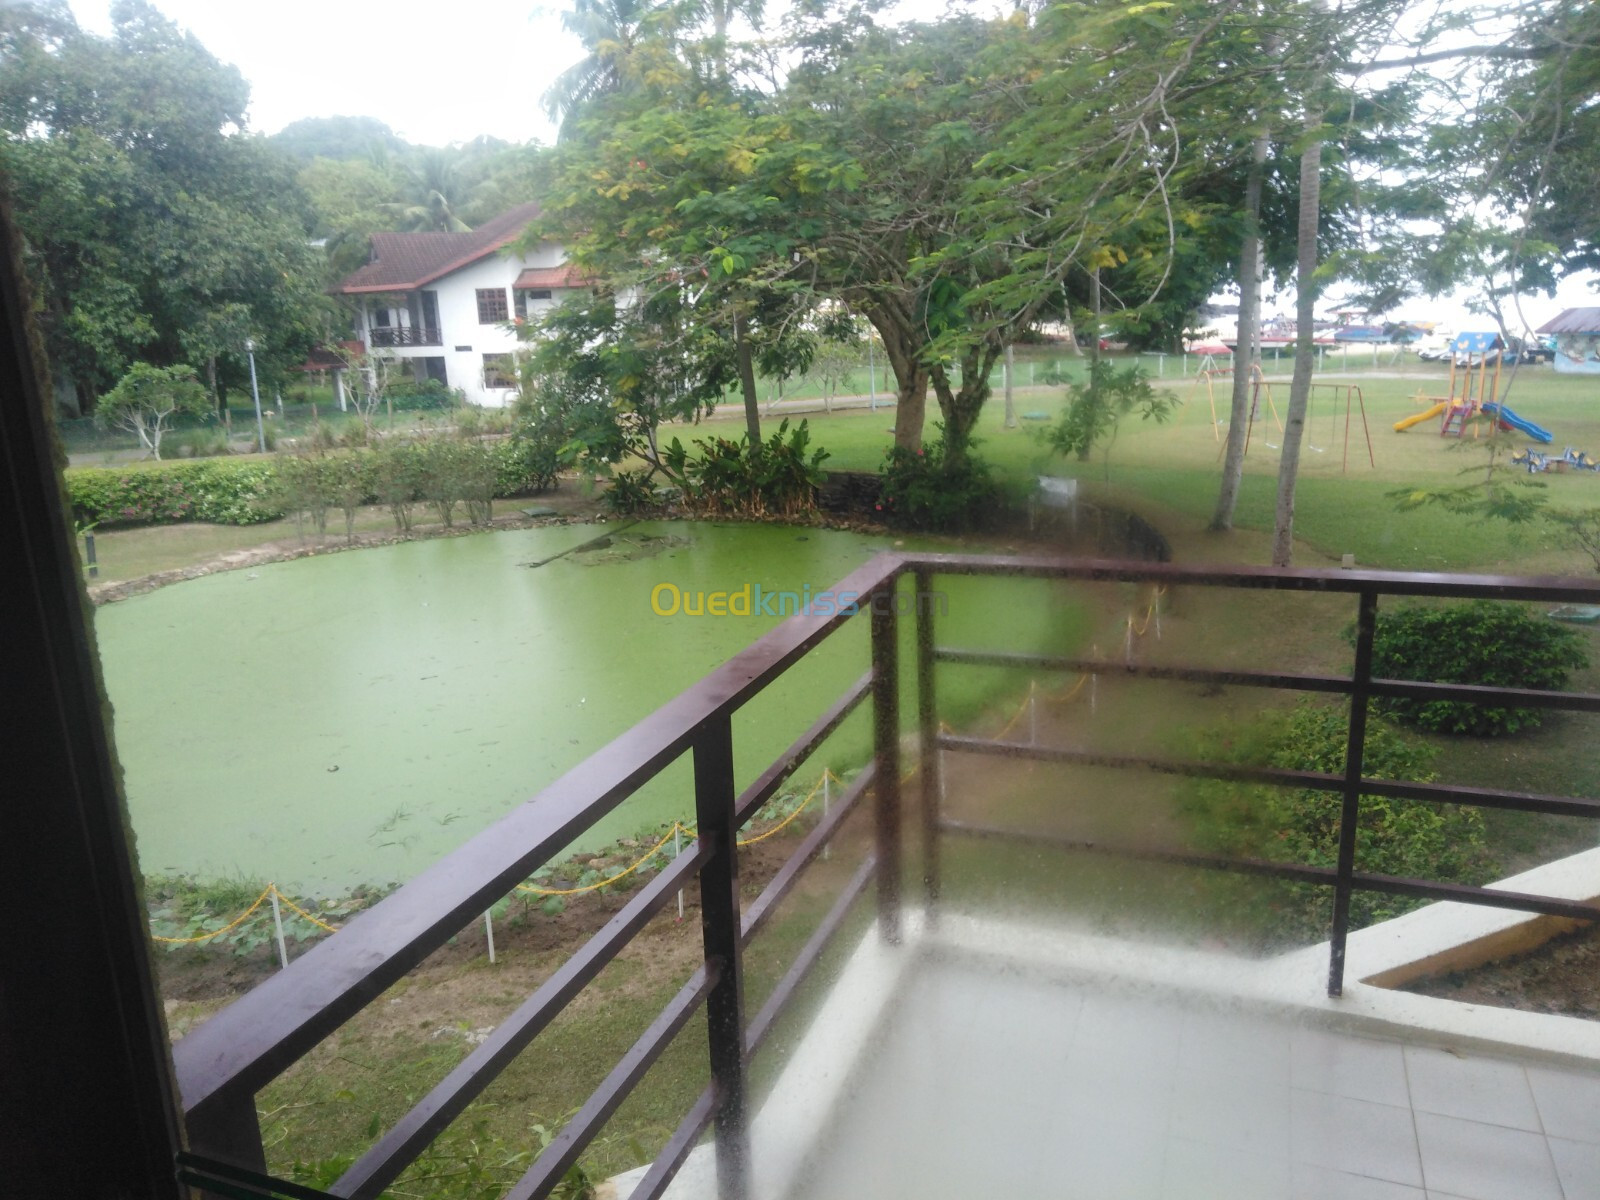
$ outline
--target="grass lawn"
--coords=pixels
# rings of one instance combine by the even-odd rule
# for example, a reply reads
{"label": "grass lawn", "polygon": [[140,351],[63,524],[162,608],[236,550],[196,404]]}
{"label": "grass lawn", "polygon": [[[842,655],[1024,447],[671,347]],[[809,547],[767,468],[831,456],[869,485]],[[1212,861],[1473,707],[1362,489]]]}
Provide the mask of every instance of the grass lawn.
{"label": "grass lawn", "polygon": [[[1300,565],[1320,565],[1352,552],[1360,565],[1407,570],[1466,570],[1514,573],[1583,573],[1593,568],[1586,558],[1562,549],[1542,526],[1525,528],[1453,518],[1429,509],[1401,514],[1387,493],[1409,486],[1443,487],[1479,475],[1486,460],[1481,441],[1439,437],[1435,420],[1396,434],[1392,424],[1427,407],[1417,396],[1443,395],[1448,375],[1414,370],[1397,379],[1382,371],[1350,374],[1316,390],[1312,400],[1297,492],[1296,533],[1304,548]],[[1166,380],[1181,407],[1167,424],[1129,423],[1105,455],[1098,450],[1089,462],[1069,461],[1048,450],[1040,438],[1047,421],[1020,420],[1018,429],[1005,429],[999,396],[989,401],[979,422],[978,451],[1005,481],[1018,488],[1038,473],[1076,477],[1092,492],[1153,516],[1175,542],[1198,541],[1180,548],[1180,556],[1252,562],[1261,547],[1250,539],[1202,537],[1216,502],[1224,428],[1214,430],[1205,385]],[[1569,445],[1600,456],[1600,403],[1591,380],[1557,375],[1547,367],[1522,371],[1507,401],[1513,412],[1552,431],[1554,453]],[[808,413],[814,443],[830,451],[829,468],[874,471],[880,466],[893,422],[893,410]],[[1281,437],[1264,400],[1254,430],[1235,519],[1240,530],[1271,531]],[[1538,475],[1553,504],[1577,507],[1600,506],[1600,472]],[[1016,405],[1020,414],[1059,414],[1064,400],[1059,388],[1020,391]],[[1360,387],[1371,443],[1370,462],[1358,404],[1351,403],[1348,464],[1344,464],[1345,386]],[[1287,405],[1288,380],[1273,378],[1270,391],[1280,417]],[[1225,421],[1228,399],[1225,380],[1214,384],[1216,411]],[[930,404],[930,436],[937,410]],[[739,415],[724,408],[718,418]]]}

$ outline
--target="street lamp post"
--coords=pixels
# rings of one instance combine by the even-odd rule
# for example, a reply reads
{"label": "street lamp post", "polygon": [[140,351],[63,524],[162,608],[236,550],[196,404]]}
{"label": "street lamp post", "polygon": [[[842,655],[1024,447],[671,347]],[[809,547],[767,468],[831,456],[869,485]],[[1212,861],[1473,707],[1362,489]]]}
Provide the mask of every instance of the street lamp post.
{"label": "street lamp post", "polygon": [[258,428],[258,446],[261,453],[266,453],[266,449],[264,429],[255,362],[253,353],[255,346],[253,339],[246,339],[245,346],[249,360],[253,399]]}

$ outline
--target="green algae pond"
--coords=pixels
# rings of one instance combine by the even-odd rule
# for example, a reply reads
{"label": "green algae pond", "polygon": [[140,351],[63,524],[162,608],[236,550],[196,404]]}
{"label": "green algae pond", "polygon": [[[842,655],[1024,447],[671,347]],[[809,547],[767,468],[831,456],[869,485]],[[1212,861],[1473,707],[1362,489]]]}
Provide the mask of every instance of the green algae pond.
{"label": "green algae pond", "polygon": [[[102,607],[95,621],[141,866],[145,873],[272,880],[315,897],[405,879],[496,820],[781,621],[765,612],[687,615],[699,592],[824,590],[893,541],[886,537],[786,526],[651,522],[621,526],[561,526],[415,541],[210,575]],[[981,648],[1060,651],[1077,644],[1087,616],[1058,586],[1038,581],[945,579],[935,582],[948,604],[940,641]],[[857,619],[735,715],[735,750],[741,785],[750,781],[866,668],[867,622]],[[602,821],[574,849],[594,848],[693,813],[687,764],[680,762]],[[941,711],[957,721],[1015,694],[1025,681],[1003,670],[964,671],[959,694],[942,689]],[[796,774],[799,781],[860,766],[869,754],[870,722],[863,708]]]}

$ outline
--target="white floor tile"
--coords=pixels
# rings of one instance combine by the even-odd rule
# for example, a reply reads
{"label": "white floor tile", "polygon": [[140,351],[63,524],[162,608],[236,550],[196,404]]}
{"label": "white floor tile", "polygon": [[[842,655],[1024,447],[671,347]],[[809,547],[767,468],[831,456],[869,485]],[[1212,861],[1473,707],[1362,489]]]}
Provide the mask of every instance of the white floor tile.
{"label": "white floor tile", "polygon": [[1425,1194],[1422,1190],[1390,1181],[1356,1175],[1304,1162],[1292,1163],[1292,1186],[1290,1194],[1294,1200],[1424,1200]]}
{"label": "white floor tile", "polygon": [[1566,1200],[1600,1200],[1600,1145],[1551,1137],[1548,1141]]}
{"label": "white floor tile", "polygon": [[1290,1153],[1290,1119],[1289,1090],[1286,1085],[1261,1083],[1180,1069],[1175,1079],[1172,1130],[1174,1137],[1261,1157],[1289,1159]]}
{"label": "white floor tile", "polygon": [[1291,1153],[1294,1160],[1421,1188],[1423,1178],[1411,1110],[1352,1098],[1296,1089],[1291,1098]]}
{"label": "white floor tile", "polygon": [[1501,1060],[1462,1055],[1430,1047],[1406,1047],[1405,1054],[1412,1105],[1418,1111],[1518,1129],[1543,1132],[1523,1067],[1517,1064]]}
{"label": "white floor tile", "polygon": [[1526,1072],[1545,1133],[1550,1136],[1600,1144],[1600,1075],[1542,1067],[1527,1067]]}
{"label": "white floor tile", "polygon": [[1549,1146],[1542,1134],[1418,1111],[1415,1118],[1426,1187],[1430,1193],[1441,1192],[1471,1200],[1563,1200]]}
{"label": "white floor tile", "polygon": [[1161,1200],[1217,1200],[1220,1196],[1232,1200],[1282,1200],[1290,1191],[1290,1166],[1286,1159],[1261,1157],[1177,1138],[1168,1145],[1160,1193]]}
{"label": "white floor tile", "polygon": [[1287,1025],[1250,1016],[1196,1011],[1185,1019],[1182,1030],[1178,1060],[1179,1067],[1218,1076],[1287,1085],[1290,1080],[1290,1039]]}
{"label": "white floor tile", "polygon": [[1297,1088],[1404,1107],[1410,1103],[1403,1047],[1400,1043],[1382,1041],[1312,1029],[1296,1029],[1291,1035],[1291,1085]]}

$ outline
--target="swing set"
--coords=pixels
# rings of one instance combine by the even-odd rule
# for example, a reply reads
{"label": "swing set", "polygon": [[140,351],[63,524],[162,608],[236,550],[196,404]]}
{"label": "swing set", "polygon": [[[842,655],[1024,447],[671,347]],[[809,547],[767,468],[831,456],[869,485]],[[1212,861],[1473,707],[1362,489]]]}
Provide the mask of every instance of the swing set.
{"label": "swing set", "polygon": [[[1344,419],[1341,472],[1348,472],[1350,432],[1355,412],[1359,410],[1370,466],[1375,467],[1375,459],[1361,386],[1350,384],[1313,383],[1308,401],[1307,434],[1312,433],[1319,393],[1330,397],[1330,441],[1339,438],[1339,400],[1344,401]],[[1250,370],[1251,402],[1248,415],[1244,452],[1247,456],[1263,397],[1278,431],[1282,435],[1284,427],[1273,397],[1271,382],[1265,379],[1258,363],[1252,363]],[[1191,387],[1191,395],[1203,377],[1206,383],[1214,436],[1220,442],[1221,423],[1217,416],[1212,381],[1214,377],[1232,377],[1232,367],[1211,368],[1208,363]],[[1308,442],[1310,449],[1321,454],[1325,449]],[[1268,441],[1268,448],[1279,448]]]}

